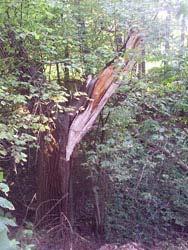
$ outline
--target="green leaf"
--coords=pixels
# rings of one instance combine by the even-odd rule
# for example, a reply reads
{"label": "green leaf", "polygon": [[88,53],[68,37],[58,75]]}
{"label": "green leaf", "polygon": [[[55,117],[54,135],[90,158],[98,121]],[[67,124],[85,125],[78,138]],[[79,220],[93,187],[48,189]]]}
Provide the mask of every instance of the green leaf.
{"label": "green leaf", "polygon": [[3,183],[0,183],[0,190],[6,194],[6,196],[9,191],[9,188],[7,184]]}
{"label": "green leaf", "polygon": [[12,203],[6,199],[2,197],[0,197],[0,207],[5,208],[10,210],[14,210],[15,209]]}
{"label": "green leaf", "polygon": [[0,181],[1,183],[4,177],[3,172],[4,171],[0,170]]}
{"label": "green leaf", "polygon": [[6,224],[2,221],[1,220],[1,216],[0,219],[0,235],[2,231],[8,231],[8,228]]}
{"label": "green leaf", "polygon": [[14,250],[18,249],[18,242],[15,240],[11,240],[9,239],[7,234],[7,230],[4,230],[0,231],[0,249],[5,250]]}
{"label": "green leaf", "polygon": [[17,225],[13,219],[2,216],[0,216],[0,222],[5,224],[5,225],[14,227],[17,226]]}

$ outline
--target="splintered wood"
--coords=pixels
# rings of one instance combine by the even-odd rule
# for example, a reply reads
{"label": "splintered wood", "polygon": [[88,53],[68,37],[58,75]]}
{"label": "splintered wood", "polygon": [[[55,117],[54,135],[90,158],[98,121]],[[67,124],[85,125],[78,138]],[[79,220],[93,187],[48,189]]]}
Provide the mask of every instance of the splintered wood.
{"label": "splintered wood", "polygon": [[[126,53],[126,57],[122,64],[122,59],[118,58],[114,60],[105,68],[102,71],[98,76],[95,82],[94,81],[94,86],[91,95],[91,99],[88,103],[86,108],[82,113],[78,113],[74,118],[70,126],[69,131],[67,144],[66,149],[66,161],[69,161],[75,147],[79,143],[83,137],[92,127],[97,117],[109,99],[119,86],[118,80],[118,76],[123,73],[128,74],[133,68],[136,62],[136,58],[135,53]],[[131,32],[123,48],[126,52],[133,51],[138,48],[139,48],[142,42],[142,35],[138,32]]]}

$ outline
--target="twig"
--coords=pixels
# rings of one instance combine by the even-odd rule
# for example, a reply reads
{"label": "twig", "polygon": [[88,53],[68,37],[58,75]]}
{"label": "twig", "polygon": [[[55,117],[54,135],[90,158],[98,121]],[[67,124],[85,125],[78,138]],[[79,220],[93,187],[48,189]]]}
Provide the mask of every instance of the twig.
{"label": "twig", "polygon": [[[68,194],[66,194],[60,199],[59,199],[53,207],[52,206],[50,210],[49,208],[49,210],[38,222],[35,226],[34,228],[37,228],[40,223],[46,218],[49,213],[50,215],[51,210],[52,212],[53,210],[63,199],[67,197]],[[55,200],[58,200],[56,199],[50,199],[52,200],[48,200],[43,202],[37,207],[36,212],[36,216],[37,214],[37,212],[41,206],[48,202]]]}

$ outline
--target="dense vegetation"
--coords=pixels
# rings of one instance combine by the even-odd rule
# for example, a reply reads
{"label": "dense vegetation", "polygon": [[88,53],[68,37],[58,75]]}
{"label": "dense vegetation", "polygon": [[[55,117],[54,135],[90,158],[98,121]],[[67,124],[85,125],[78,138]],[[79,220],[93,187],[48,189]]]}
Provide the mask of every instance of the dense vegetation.
{"label": "dense vegetation", "polygon": [[[3,0],[0,5],[0,166],[0,249],[62,249],[95,249],[105,242],[122,244],[131,241],[142,243],[146,249],[153,249],[157,245],[161,249],[187,249],[188,209],[188,65],[188,35],[187,31],[188,13],[187,1],[169,0],[164,1],[114,0],[9,0]],[[46,186],[42,186],[41,173],[46,175],[50,168],[44,164],[44,173],[41,172],[41,162],[46,160],[56,147],[56,138],[53,131],[60,127],[61,134],[65,133],[65,114],[73,111],[73,103],[86,96],[84,86],[88,78],[96,76],[115,57],[127,57],[134,56],[137,63],[131,73],[117,76],[121,85],[100,114],[94,125],[92,130],[76,148],[71,160],[71,171],[68,190],[70,194],[69,207],[70,213],[63,215],[62,223],[57,223],[53,217],[51,203],[42,210],[42,204],[47,201],[43,198]],[[118,52],[125,42],[131,29],[139,30],[143,35],[142,53],[127,52],[124,56]],[[65,199],[53,190],[51,198],[63,203]],[[56,162],[58,158],[52,158],[52,166]],[[56,185],[48,182],[50,186]],[[64,143],[59,139],[58,143]]]}

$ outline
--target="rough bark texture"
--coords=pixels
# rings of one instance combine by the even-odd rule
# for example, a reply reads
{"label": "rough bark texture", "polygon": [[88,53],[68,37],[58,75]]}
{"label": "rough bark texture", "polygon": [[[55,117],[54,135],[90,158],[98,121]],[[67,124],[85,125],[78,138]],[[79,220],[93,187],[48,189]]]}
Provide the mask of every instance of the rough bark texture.
{"label": "rough bark texture", "polygon": [[61,223],[61,212],[63,217],[70,218],[69,196],[68,191],[69,193],[70,167],[70,161],[67,162],[65,159],[66,146],[67,142],[67,137],[69,128],[70,118],[68,114],[60,115],[56,122],[56,128],[53,134],[53,138],[56,143],[51,144],[50,150],[44,139],[42,135],[39,154],[38,169],[38,190],[37,195],[38,207],[36,211],[36,226],[40,226],[51,227]]}
{"label": "rough bark texture", "polygon": [[[59,114],[55,122],[55,127],[52,131],[52,142],[50,145],[44,140],[45,134],[40,134],[40,148],[38,154],[38,169],[37,200],[38,204],[36,212],[36,226],[42,226],[52,227],[58,225],[70,226],[66,218],[70,219],[72,210],[71,206],[70,187],[71,163],[70,159],[76,145],[80,142],[83,137],[92,127],[97,117],[110,97],[119,86],[118,77],[122,72],[127,73],[131,71],[135,63],[134,55],[127,55],[123,62],[119,59],[119,55],[106,65],[106,66],[95,79],[88,79],[86,86],[86,91],[90,100],[82,98],[74,103],[75,111],[71,114]],[[17,64],[19,75],[18,80],[41,85],[45,82],[45,78],[43,74],[43,65],[30,59],[22,41],[17,41],[14,31],[8,31],[9,46],[14,48],[12,56],[15,61],[15,69]],[[139,47],[142,37],[138,32],[131,32],[122,48],[119,51],[121,57],[126,50],[131,50]],[[6,50],[2,40],[0,40],[0,57],[3,58],[10,56]],[[30,113],[35,107],[35,100],[32,100],[29,107]],[[43,111],[45,112],[45,106]]]}
{"label": "rough bark texture", "polygon": [[[88,95],[91,99],[88,101],[82,99],[75,103],[76,110],[75,110],[74,114],[69,114],[59,115],[59,116],[56,122],[56,128],[53,134],[56,143],[50,151],[47,149],[43,138],[41,138],[41,144],[39,158],[38,189],[37,199],[39,203],[37,211],[37,225],[43,225],[52,227],[52,226],[62,222],[62,218],[71,218],[71,211],[70,202],[71,198],[69,193],[70,181],[70,159],[76,145],[80,142],[83,137],[92,127],[97,117],[110,97],[119,86],[118,79],[118,75],[124,71],[124,73],[129,73],[135,64],[135,59],[127,55],[123,64],[119,65],[119,59],[118,57],[110,62],[102,71],[95,80],[89,79],[86,86]],[[122,47],[121,52],[124,50],[131,50],[137,48],[142,40],[141,35],[137,32],[131,32],[124,46]],[[85,110],[81,113],[80,108],[84,106]]]}

